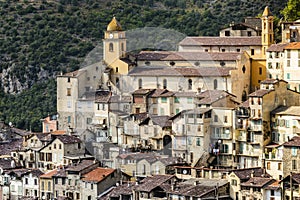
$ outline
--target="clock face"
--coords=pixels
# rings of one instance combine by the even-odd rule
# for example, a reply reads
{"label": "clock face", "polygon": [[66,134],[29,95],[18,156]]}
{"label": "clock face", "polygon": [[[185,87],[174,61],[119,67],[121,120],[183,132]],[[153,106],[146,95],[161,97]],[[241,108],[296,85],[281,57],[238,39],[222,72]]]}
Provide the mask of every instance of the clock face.
{"label": "clock face", "polygon": [[112,39],[113,38],[113,34],[112,33],[108,36]]}

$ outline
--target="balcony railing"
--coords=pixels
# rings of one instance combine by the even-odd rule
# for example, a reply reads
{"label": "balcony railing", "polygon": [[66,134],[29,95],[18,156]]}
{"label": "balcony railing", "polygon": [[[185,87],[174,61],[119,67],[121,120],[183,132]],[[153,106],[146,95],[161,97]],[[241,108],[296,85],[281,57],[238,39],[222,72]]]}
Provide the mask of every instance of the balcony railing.
{"label": "balcony railing", "polygon": [[213,139],[231,139],[231,134],[230,133],[224,134],[226,133],[222,134],[212,134],[211,137]]}
{"label": "balcony railing", "polygon": [[236,115],[238,118],[241,117],[249,117],[250,115],[251,114],[247,111],[245,110],[243,111],[236,111]]}
{"label": "balcony railing", "polygon": [[250,130],[255,131],[262,131],[262,125],[251,125],[250,128]]}

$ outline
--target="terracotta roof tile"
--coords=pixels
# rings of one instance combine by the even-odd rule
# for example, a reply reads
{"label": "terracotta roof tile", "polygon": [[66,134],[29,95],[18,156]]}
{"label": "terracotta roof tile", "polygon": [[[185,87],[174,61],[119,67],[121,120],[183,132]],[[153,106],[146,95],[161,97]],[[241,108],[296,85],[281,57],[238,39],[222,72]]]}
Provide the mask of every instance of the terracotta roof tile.
{"label": "terracotta roof tile", "polygon": [[[207,90],[203,92],[197,95],[197,96],[199,99],[198,104],[211,104],[230,95],[232,95],[227,92],[222,90]],[[234,95],[231,96],[235,97]]]}
{"label": "terracotta roof tile", "polygon": [[292,49],[290,50],[295,49],[300,49],[300,42],[291,42],[293,43],[289,43],[287,46],[286,45],[284,49]]}
{"label": "terracotta roof tile", "polygon": [[132,195],[133,193],[133,189],[135,185],[135,183],[129,182],[130,183],[125,183],[121,185],[120,185],[112,190],[112,191],[108,196],[112,198],[117,198],[121,196],[122,195]]}
{"label": "terracotta roof tile", "polygon": [[81,143],[81,140],[78,138],[74,136],[70,135],[56,135],[55,138],[59,139],[62,143],[66,144],[77,143]]}
{"label": "terracotta roof tile", "polygon": [[256,36],[254,37],[187,37],[180,42],[179,45],[199,46],[248,46],[250,45],[255,46],[259,46],[263,43],[261,43],[261,38],[260,36]]}
{"label": "terracotta roof tile", "polygon": [[[0,168],[2,168],[4,170],[12,169],[17,167],[21,167],[20,166],[14,159],[10,158],[0,158]],[[13,162],[17,163],[14,165],[12,165],[12,161]]]}
{"label": "terracotta roof tile", "polygon": [[150,93],[154,91],[154,89],[140,89],[136,90],[131,94],[136,95],[145,95]]}
{"label": "terracotta roof tile", "polygon": [[139,61],[140,60],[155,61],[159,60],[166,61],[235,61],[239,59],[241,54],[242,53],[232,52],[181,52],[175,52],[155,51],[142,51],[138,56]]}
{"label": "terracotta roof tile", "polygon": [[290,147],[300,147],[300,136],[294,136],[293,138],[286,142],[282,144],[283,146]]}
{"label": "terracotta roof tile", "polygon": [[115,172],[117,170],[110,168],[103,168],[99,167],[83,175],[82,181],[91,182],[96,182],[96,183],[100,182],[110,175],[111,174]]}
{"label": "terracotta roof tile", "polygon": [[286,115],[300,116],[300,106],[292,106],[288,107],[282,106],[272,111],[271,114]]}
{"label": "terracotta roof tile", "polygon": [[246,17],[244,21],[244,23],[251,27],[255,29],[260,30],[262,29],[262,26],[261,19],[257,17]]}
{"label": "terracotta roof tile", "polygon": [[81,171],[92,166],[98,166],[99,164],[100,163],[93,161],[95,160],[82,160],[81,162],[76,164],[77,165],[70,166],[65,170],[70,171],[79,172]]}
{"label": "terracotta roof tile", "polygon": [[261,188],[267,186],[265,185],[270,184],[274,182],[275,182],[275,180],[271,178],[259,177],[253,177],[251,178],[247,181],[243,183],[239,184],[242,186],[253,187],[257,187]]}
{"label": "terracotta roof tile", "polygon": [[260,89],[248,95],[250,97],[262,97],[267,94],[273,91],[273,90]]}
{"label": "terracotta roof tile", "polygon": [[262,81],[261,80],[260,84],[274,84],[279,82],[279,80],[277,79],[266,79]]}
{"label": "terracotta roof tile", "polygon": [[82,95],[81,100],[88,100],[93,101],[93,100],[98,103],[107,103],[109,100],[111,96],[111,92],[110,91],[102,90],[97,90],[99,91],[94,91],[86,92]]}
{"label": "terracotta roof tile", "polygon": [[142,191],[149,192],[153,190],[155,188],[167,182],[176,177],[177,176],[171,175],[155,175],[153,176],[149,176],[142,180],[140,184],[135,187],[135,190],[138,191]]}
{"label": "terracotta roof tile", "polygon": [[150,97],[158,97],[162,94],[168,92],[170,92],[166,89],[155,89],[155,90],[151,95]]}
{"label": "terracotta roof tile", "polygon": [[276,181],[272,182],[274,183],[268,184],[269,185],[265,188],[271,190],[276,190],[281,189],[280,181],[278,180]]}
{"label": "terracotta roof tile", "polygon": [[233,170],[232,172],[236,174],[236,176],[237,176],[242,180],[247,180],[251,178],[251,174],[253,173],[253,177],[261,177],[263,176],[268,178],[272,177],[269,174],[265,173],[264,169],[260,168],[244,168],[246,169],[241,169]]}
{"label": "terracotta roof tile", "polygon": [[235,69],[234,68],[228,67],[180,67],[182,68],[165,67],[159,66],[161,67],[151,67],[146,66],[142,67],[137,67],[131,70],[129,73],[130,76],[165,76],[163,77],[170,76],[175,76],[196,77],[221,77],[230,76],[230,71]]}
{"label": "terracotta roof tile", "polygon": [[4,142],[5,143],[0,143],[0,155],[11,155],[12,150],[13,151],[20,150],[22,148],[23,142],[22,138],[18,139],[16,139]]}
{"label": "terracotta roof tile", "polygon": [[53,178],[51,177],[57,174],[57,169],[55,169],[53,170],[48,172],[40,176],[40,178]]}
{"label": "terracotta roof tile", "polygon": [[285,47],[289,44],[287,43],[282,43],[278,44],[273,44],[266,50],[269,52],[283,52]]}
{"label": "terracotta roof tile", "polygon": [[166,127],[170,127],[172,126],[172,122],[170,120],[170,116],[161,116],[154,115],[150,116],[144,120],[144,121],[139,124],[142,125],[147,125],[149,123],[150,119],[151,119],[154,125],[157,125],[163,128]]}

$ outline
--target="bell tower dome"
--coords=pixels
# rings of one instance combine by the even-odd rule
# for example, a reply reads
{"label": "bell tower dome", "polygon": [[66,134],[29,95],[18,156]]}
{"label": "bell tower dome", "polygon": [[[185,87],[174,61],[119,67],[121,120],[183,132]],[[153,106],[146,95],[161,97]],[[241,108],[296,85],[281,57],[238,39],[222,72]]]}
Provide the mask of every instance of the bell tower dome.
{"label": "bell tower dome", "polygon": [[109,67],[112,63],[121,58],[124,57],[126,50],[126,45],[125,30],[124,32],[120,23],[119,23],[115,17],[114,17],[108,25],[106,30],[104,34],[103,45],[103,50],[104,60]]}

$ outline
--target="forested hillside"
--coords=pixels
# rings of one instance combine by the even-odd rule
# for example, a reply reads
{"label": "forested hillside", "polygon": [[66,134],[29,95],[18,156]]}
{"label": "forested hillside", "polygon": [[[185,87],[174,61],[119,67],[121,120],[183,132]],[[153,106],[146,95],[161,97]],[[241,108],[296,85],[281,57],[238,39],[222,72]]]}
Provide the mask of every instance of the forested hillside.
{"label": "forested hillside", "polygon": [[0,76],[1,80],[0,119],[8,123],[10,121],[19,128],[30,129],[37,131],[42,130],[39,119],[56,111],[56,92],[54,79],[57,73],[71,71],[78,69],[86,54],[102,41],[103,32],[114,14],[126,30],[148,26],[169,28],[188,35],[217,35],[220,28],[224,27],[232,22],[241,22],[244,17],[260,15],[266,5],[270,6],[273,14],[279,19],[281,10],[285,7],[286,1],[270,0],[266,1],[252,0],[228,0],[224,1],[198,0],[121,0],[117,1],[99,0],[82,0],[34,1],[27,0],[21,1],[9,0],[0,2]]}

